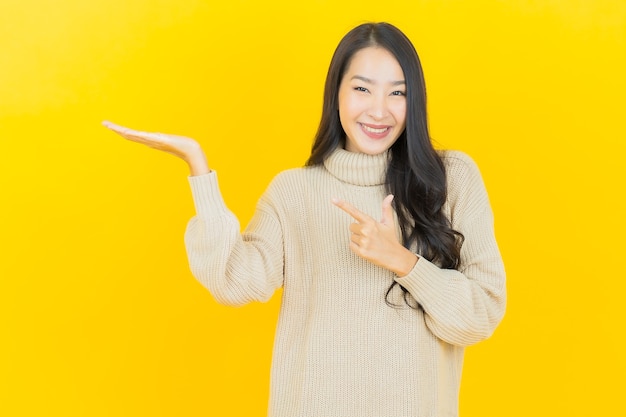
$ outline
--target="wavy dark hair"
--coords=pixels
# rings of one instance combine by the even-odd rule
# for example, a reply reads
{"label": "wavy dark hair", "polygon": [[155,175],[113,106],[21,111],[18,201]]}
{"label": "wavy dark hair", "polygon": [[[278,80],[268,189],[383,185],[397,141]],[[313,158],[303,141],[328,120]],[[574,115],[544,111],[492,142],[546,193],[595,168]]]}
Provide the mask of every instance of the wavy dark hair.
{"label": "wavy dark hair", "polygon": [[[306,166],[320,165],[338,146],[345,147],[346,135],[340,123],[338,107],[338,93],[341,81],[355,53],[367,47],[378,47],[386,49],[396,58],[404,74],[406,85],[406,128],[390,149],[390,161],[387,169],[385,185],[387,192],[394,195],[393,205],[398,217],[404,247],[417,251],[420,256],[446,269],[458,269],[460,261],[460,250],[463,240],[462,234],[452,229],[449,220],[441,210],[447,198],[446,175],[444,164],[432,145],[427,123],[425,83],[420,61],[416,51],[409,39],[395,26],[383,22],[362,24],[346,34],[337,47],[331,61],[325,84],[322,117]],[[406,289],[400,286],[406,304],[412,308],[419,307]],[[390,293],[398,283],[394,281],[385,294],[385,302],[392,307],[401,307],[390,301]]]}

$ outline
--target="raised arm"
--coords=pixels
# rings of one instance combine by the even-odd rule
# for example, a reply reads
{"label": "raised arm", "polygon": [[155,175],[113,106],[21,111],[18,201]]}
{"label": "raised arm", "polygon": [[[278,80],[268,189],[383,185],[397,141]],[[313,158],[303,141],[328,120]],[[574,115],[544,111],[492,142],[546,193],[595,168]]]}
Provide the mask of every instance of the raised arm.
{"label": "raised arm", "polygon": [[253,301],[266,301],[282,283],[283,260],[282,243],[282,231],[271,204],[264,199],[260,201],[256,212],[249,226],[249,233],[241,235],[239,222],[233,213],[229,211],[222,199],[217,182],[217,172],[211,172],[202,149],[196,141],[188,137],[152,132],[138,131],[103,121],[103,125],[127,139],[171,154],[182,159],[188,164],[191,175],[189,179],[197,213],[189,222],[185,236],[185,241],[191,269],[194,275],[213,295],[218,302],[228,305],[240,305]]}
{"label": "raised arm", "polygon": [[146,145],[152,148],[166,152],[184,160],[189,167],[191,177],[205,174],[211,172],[206,159],[204,152],[198,142],[193,139],[186,137],[168,134],[153,132],[147,132],[135,130],[118,125],[104,120],[103,125],[113,131],[117,133],[128,140]]}

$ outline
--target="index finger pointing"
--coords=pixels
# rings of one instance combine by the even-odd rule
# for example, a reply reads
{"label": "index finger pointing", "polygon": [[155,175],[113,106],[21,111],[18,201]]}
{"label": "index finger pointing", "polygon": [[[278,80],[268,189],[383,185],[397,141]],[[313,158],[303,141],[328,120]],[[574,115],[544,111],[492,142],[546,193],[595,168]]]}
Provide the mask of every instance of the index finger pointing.
{"label": "index finger pointing", "polygon": [[332,198],[332,203],[347,213],[352,217],[359,222],[370,221],[371,217],[357,209],[357,208],[353,206],[349,203],[343,200],[335,198]]}

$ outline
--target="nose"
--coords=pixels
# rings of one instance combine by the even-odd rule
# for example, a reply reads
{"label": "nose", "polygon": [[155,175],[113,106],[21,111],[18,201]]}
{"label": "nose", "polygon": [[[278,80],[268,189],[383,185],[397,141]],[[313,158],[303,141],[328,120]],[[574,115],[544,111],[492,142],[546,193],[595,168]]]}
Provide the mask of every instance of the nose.
{"label": "nose", "polygon": [[386,101],[386,97],[382,96],[373,96],[370,107],[368,111],[368,116],[375,120],[380,120],[384,119],[387,115],[388,109]]}

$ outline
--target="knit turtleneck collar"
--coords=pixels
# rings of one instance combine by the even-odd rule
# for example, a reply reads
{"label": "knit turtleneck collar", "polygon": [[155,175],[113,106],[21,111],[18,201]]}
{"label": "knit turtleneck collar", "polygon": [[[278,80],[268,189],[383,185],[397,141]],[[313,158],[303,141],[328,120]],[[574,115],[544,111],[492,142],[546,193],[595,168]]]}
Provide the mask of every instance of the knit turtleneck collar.
{"label": "knit turtleneck collar", "polygon": [[386,171],[389,159],[389,155],[388,151],[377,155],[370,155],[362,153],[350,152],[342,148],[337,148],[324,162],[325,168],[335,177],[344,182],[360,186],[374,186],[384,184]]}

